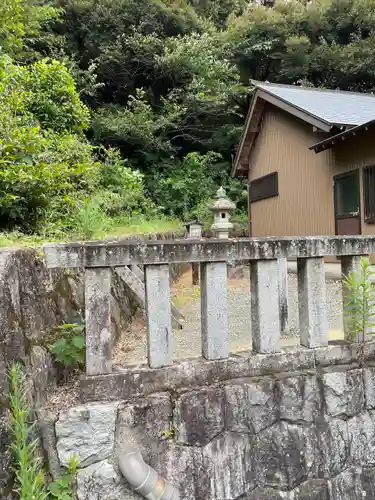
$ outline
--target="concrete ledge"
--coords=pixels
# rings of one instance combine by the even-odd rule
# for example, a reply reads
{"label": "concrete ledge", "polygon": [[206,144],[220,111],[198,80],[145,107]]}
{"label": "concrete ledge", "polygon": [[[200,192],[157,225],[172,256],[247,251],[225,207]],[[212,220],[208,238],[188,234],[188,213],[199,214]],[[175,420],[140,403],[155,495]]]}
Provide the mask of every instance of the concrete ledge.
{"label": "concrete ledge", "polygon": [[215,240],[186,240],[137,242],[126,240],[118,240],[113,242],[103,241],[93,242],[45,245],[44,250],[47,266],[51,268],[62,267],[110,267],[140,264],[159,264],[187,262],[204,262],[273,259],[285,257],[290,258],[298,258],[353,255],[363,255],[375,253],[375,237],[360,236],[350,237],[318,237],[278,238]]}
{"label": "concrete ledge", "polygon": [[232,379],[256,377],[284,373],[289,373],[336,365],[344,365],[361,360],[367,362],[375,360],[375,342],[366,343],[362,354],[359,348],[361,344],[333,343],[328,346],[315,349],[309,349],[301,347],[289,347],[279,353],[267,354],[257,354],[250,352],[239,353],[231,356],[227,359],[208,361],[200,358],[181,362],[164,368],[152,369],[146,366],[135,366],[107,375],[91,377],[82,377],[81,382],[81,402],[87,402],[105,400],[125,400],[158,392],[175,391],[184,388],[209,385],[224,382]]}

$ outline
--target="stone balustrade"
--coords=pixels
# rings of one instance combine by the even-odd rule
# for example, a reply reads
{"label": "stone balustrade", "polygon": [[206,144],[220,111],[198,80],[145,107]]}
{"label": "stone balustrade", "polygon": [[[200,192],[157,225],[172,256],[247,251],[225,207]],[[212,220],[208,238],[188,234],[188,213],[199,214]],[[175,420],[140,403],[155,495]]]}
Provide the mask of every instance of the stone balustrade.
{"label": "stone balustrade", "polygon": [[301,345],[308,348],[328,346],[328,329],[325,284],[324,257],[335,256],[341,258],[343,274],[358,267],[360,256],[375,253],[375,237],[318,237],[211,240],[185,240],[138,242],[126,240],[111,242],[94,242],[46,245],[44,251],[48,268],[84,268],[86,287],[85,293],[86,323],[86,375],[103,375],[111,373],[111,305],[110,296],[112,268],[117,269],[131,265],[144,265],[145,273],[146,305],[148,333],[148,361],[151,368],[167,367],[173,364],[169,263],[199,263],[201,268],[201,309],[202,357],[208,360],[217,360],[229,358],[227,275],[227,262],[250,261],[251,276],[252,347],[254,352],[268,354],[280,352],[280,308],[283,302],[280,298],[280,275],[280,259],[297,259],[300,341]]}

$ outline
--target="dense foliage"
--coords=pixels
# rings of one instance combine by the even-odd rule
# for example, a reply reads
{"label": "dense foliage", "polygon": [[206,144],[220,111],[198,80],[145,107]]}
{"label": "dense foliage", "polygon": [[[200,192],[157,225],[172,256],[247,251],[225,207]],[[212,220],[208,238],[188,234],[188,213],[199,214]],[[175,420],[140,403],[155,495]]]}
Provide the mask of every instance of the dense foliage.
{"label": "dense foliage", "polygon": [[206,203],[220,183],[226,185],[241,211],[247,206],[243,182],[229,180],[230,166],[241,131],[252,90],[251,79],[373,92],[375,88],[375,0],[50,0],[49,5],[35,0],[5,0],[0,7],[1,38],[0,97],[0,193],[0,226],[4,228],[75,230],[89,236],[98,219],[108,221],[109,231],[113,221],[143,213],[162,213],[182,218],[195,214],[206,215]]}

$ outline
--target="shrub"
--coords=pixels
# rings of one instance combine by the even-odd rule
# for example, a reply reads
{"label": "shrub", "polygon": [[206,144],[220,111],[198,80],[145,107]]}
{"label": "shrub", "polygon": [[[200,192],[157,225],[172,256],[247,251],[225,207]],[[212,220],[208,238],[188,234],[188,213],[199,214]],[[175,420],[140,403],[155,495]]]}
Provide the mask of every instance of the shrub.
{"label": "shrub", "polygon": [[50,78],[60,72],[64,77],[56,86],[58,90],[50,88],[52,83],[45,75],[50,67],[47,63],[36,63],[43,77],[39,82],[39,92],[36,86],[37,78],[34,71],[14,64],[6,57],[0,57],[0,227],[7,229],[19,229],[33,231],[45,221],[47,206],[49,214],[49,225],[68,218],[76,208],[78,200],[92,191],[96,164],[92,158],[92,149],[81,137],[65,132],[63,136],[51,130],[43,129],[41,124],[48,128],[52,119],[57,120],[55,129],[81,129],[84,125],[85,110],[77,104],[78,94],[72,87],[66,69],[53,63]]}
{"label": "shrub", "polygon": [[24,72],[25,77],[23,81],[27,94],[26,105],[27,109],[43,128],[53,130],[59,133],[67,132],[80,133],[88,127],[89,123],[89,113],[88,109],[82,102],[76,89],[74,80],[63,63],[53,60],[48,60],[44,59],[33,64]]}

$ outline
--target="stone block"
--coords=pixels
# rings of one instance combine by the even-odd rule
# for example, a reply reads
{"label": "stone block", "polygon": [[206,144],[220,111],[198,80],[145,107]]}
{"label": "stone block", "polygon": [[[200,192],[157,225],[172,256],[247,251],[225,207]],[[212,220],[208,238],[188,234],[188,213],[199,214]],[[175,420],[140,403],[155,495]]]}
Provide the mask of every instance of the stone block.
{"label": "stone block", "polygon": [[224,387],[226,400],[226,427],[230,430],[237,432],[252,433],[257,433],[275,423],[278,417],[278,409],[275,398],[275,382],[271,379],[255,381],[248,380],[238,381],[234,384],[229,384]]}
{"label": "stone block", "polygon": [[375,242],[372,237],[350,236],[341,237],[309,236],[310,237],[258,238],[246,238],[222,240],[211,239],[192,242],[186,239],[167,241],[119,241],[76,243],[48,244],[43,247],[48,267],[84,267],[107,266],[111,267],[149,263],[150,264],[192,262],[205,262],[233,260],[246,261],[256,259],[276,259],[286,257],[290,259],[298,258],[315,257],[370,254],[375,253]]}
{"label": "stone block", "polygon": [[353,464],[360,466],[373,467],[375,466],[375,412],[366,412],[348,420],[348,433],[350,445],[350,456]]}
{"label": "stone block", "polygon": [[32,380],[34,392],[33,398],[35,407],[38,408],[44,404],[48,387],[54,385],[56,375],[51,355],[47,351],[46,349],[40,346],[32,346],[30,353],[30,376]]}
{"label": "stone block", "polygon": [[318,463],[316,459],[316,437],[312,429],[309,427],[280,422],[265,430],[256,435],[254,439],[254,445],[251,451],[254,462],[257,483],[262,486],[267,487],[272,487],[278,489],[292,489],[299,485],[317,472]]}
{"label": "stone block", "polygon": [[80,468],[108,458],[113,453],[114,443],[115,426],[117,414],[117,403],[92,403],[71,408],[65,411],[60,412],[59,417],[55,425],[55,429],[57,441],[57,450],[59,459],[61,465],[66,466],[74,453],[76,453],[80,462]]}
{"label": "stone block", "polygon": [[315,365],[314,350],[295,347],[283,349],[283,352],[261,355],[248,352],[232,355],[227,359],[213,360],[209,361],[200,359],[188,360],[176,363],[171,366],[157,369],[152,369],[146,366],[125,369],[105,376],[85,377],[81,378],[81,398],[83,402],[106,400],[126,400],[136,397],[169,390],[173,391],[184,388],[210,385],[233,379],[266,375],[284,372],[294,372],[304,370],[313,369]]}
{"label": "stone block", "polygon": [[179,396],[175,403],[174,416],[175,438],[178,443],[202,446],[206,444],[223,431],[224,427],[224,402],[223,389],[214,387],[210,388],[205,388],[185,393]]}
{"label": "stone block", "polygon": [[364,408],[364,387],[362,374],[362,370],[358,369],[347,371],[336,371],[323,374],[322,379],[325,406],[327,414],[332,417],[345,416],[349,417],[360,413]]}
{"label": "stone block", "polygon": [[140,398],[130,403],[124,403],[119,406],[116,433],[116,441],[114,457],[115,462],[117,454],[122,448],[131,444],[137,447],[141,453],[145,462],[155,469],[161,477],[164,477],[180,490],[181,498],[188,500],[195,500],[195,490],[197,481],[203,473],[197,474],[197,468],[201,462],[201,450],[192,446],[182,446],[175,443],[173,429],[169,427],[172,420],[172,406],[170,395],[166,393],[160,393],[144,398]]}
{"label": "stone block", "polygon": [[320,401],[319,388],[317,384],[316,376],[312,375],[300,375],[302,376],[280,378],[277,382],[277,386],[279,398],[280,410],[280,418],[293,422],[313,422],[315,418],[319,415],[320,409]]}
{"label": "stone block", "polygon": [[357,359],[357,356],[352,344],[342,342],[338,343],[330,342],[328,346],[318,348],[314,349],[316,366],[320,366],[325,367],[337,365],[349,364]]}
{"label": "stone block", "polygon": [[48,464],[48,470],[54,480],[60,477],[63,470],[60,464],[57,452],[56,445],[55,425],[57,418],[57,416],[51,412],[47,411],[38,411],[38,426],[42,444]]}
{"label": "stone block", "polygon": [[321,480],[317,480],[313,479],[307,481],[293,491],[291,498],[291,500],[330,500],[329,495],[329,490],[327,481]]}
{"label": "stone block", "polygon": [[3,404],[5,406],[7,402],[8,393],[9,389],[9,383],[5,360],[2,343],[0,341],[0,409]]}
{"label": "stone block", "polygon": [[201,482],[198,495],[198,500],[233,500],[239,497],[255,487],[255,479],[253,467],[251,443],[248,435],[225,433],[225,434],[211,442],[202,449],[203,462],[203,469],[205,476]]}
{"label": "stone block", "polygon": [[274,489],[270,488],[256,488],[255,490],[247,494],[238,500],[292,500],[291,496],[289,492],[282,491],[278,491]]}
{"label": "stone block", "polygon": [[116,439],[117,447],[121,448],[122,443],[126,444],[135,440],[137,445],[144,456],[149,459],[154,456],[154,447],[156,457],[158,457],[158,446],[160,447],[163,441],[166,441],[171,438],[170,434],[171,432],[170,425],[172,421],[173,412],[171,399],[169,393],[158,393],[144,398],[140,398],[129,403],[120,404],[118,411],[118,416],[116,430]]}
{"label": "stone block", "polygon": [[364,378],[364,386],[365,391],[366,409],[375,409],[375,368],[364,368],[363,372]]}
{"label": "stone block", "polygon": [[362,497],[366,500],[375,500],[375,487],[374,489],[375,481],[375,468],[363,468],[361,474],[361,489]]}
{"label": "stone block", "polygon": [[203,469],[202,462],[202,453],[201,449],[190,446],[184,446],[176,445],[171,441],[165,454],[160,456],[159,461],[155,468],[162,477],[164,477],[179,491],[181,500],[195,500],[199,499],[200,483],[204,481],[207,471]]}
{"label": "stone block", "polygon": [[86,468],[79,470],[77,476],[77,496],[78,500],[140,500],[139,495],[131,491],[130,487],[126,486],[125,482],[118,471],[106,460],[93,464]]}
{"label": "stone block", "polygon": [[353,467],[351,467],[340,474],[334,478],[329,482],[330,496],[330,500],[360,500],[365,499],[360,481],[360,469]]}
{"label": "stone block", "polygon": [[8,483],[12,476],[12,472],[11,468],[12,458],[11,453],[9,449],[10,440],[9,427],[9,422],[10,416],[8,411],[4,411],[0,416],[0,498],[5,497],[5,492],[7,488]]}
{"label": "stone block", "polygon": [[317,445],[316,456],[319,466],[320,477],[329,478],[338,474],[346,468],[350,452],[348,430],[346,421],[339,419],[333,419],[329,421],[325,421],[319,418],[316,422]]}

